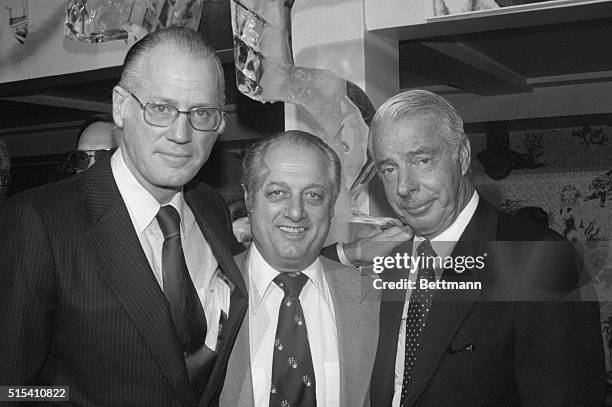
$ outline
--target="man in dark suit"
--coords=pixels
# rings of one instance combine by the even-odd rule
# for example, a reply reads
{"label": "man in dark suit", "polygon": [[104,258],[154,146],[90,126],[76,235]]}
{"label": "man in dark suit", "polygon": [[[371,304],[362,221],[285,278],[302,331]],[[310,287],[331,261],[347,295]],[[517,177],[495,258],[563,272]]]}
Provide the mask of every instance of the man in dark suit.
{"label": "man in dark suit", "polygon": [[[355,270],[318,255],[327,236],[340,184],[340,161],[334,151],[318,138],[308,133],[292,130],[259,142],[246,155],[244,165],[246,200],[254,239],[248,251],[235,257],[249,288],[249,308],[230,358],[225,384],[220,399],[221,406],[259,407],[280,406],[358,406],[369,405],[368,391],[378,331],[378,292],[363,285]],[[285,298],[284,291],[291,291],[291,281],[303,283],[297,293]],[[285,310],[289,311],[288,327],[284,323]],[[286,362],[295,359],[293,367]]]}
{"label": "man in dark suit", "polygon": [[[551,230],[499,213],[478,196],[470,177],[470,145],[457,112],[445,99],[428,91],[409,91],[391,98],[380,107],[371,124],[371,148],[388,202],[397,216],[414,231],[414,239],[396,249],[394,254],[436,258],[465,262],[466,257],[474,259],[469,267],[457,267],[447,263],[429,266],[420,264],[410,270],[401,265],[389,264],[375,283],[382,291],[379,340],[371,385],[372,406],[601,406],[604,401],[603,353],[597,302],[580,302],[578,295],[578,275],[571,247]],[[359,253],[372,253],[395,244],[391,241],[376,245],[376,238],[370,238]],[[382,283],[413,281],[415,286],[387,285]]]}
{"label": "man in dark suit", "polygon": [[0,214],[0,385],[18,386],[31,385],[69,386],[71,404],[93,406],[206,406],[216,404],[223,382],[227,361],[247,306],[246,286],[231,255],[235,245],[228,212],[221,198],[207,185],[189,182],[208,158],[213,144],[223,128],[223,70],[215,52],[196,31],[172,28],[152,33],[128,50],[119,84],[113,90],[113,118],[122,132],[119,148],[112,157],[100,161],[87,171],[69,179],[20,194],[9,201]]}

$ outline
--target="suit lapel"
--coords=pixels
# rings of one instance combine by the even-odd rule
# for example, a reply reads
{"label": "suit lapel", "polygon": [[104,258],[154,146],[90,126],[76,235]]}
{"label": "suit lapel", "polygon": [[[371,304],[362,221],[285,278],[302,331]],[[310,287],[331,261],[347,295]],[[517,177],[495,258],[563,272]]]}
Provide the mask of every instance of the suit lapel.
{"label": "suit lapel", "polygon": [[[227,370],[229,374],[226,378],[222,395],[221,405],[234,406],[254,406],[254,397],[251,372],[250,357],[249,330],[249,316],[246,315],[240,329],[234,346],[230,356]],[[245,280],[247,280],[247,267],[246,263],[247,259],[246,251],[236,257],[236,262]]]}
{"label": "suit lapel", "polygon": [[[372,406],[390,406],[394,392],[395,368],[399,331],[406,294],[406,290],[383,290],[380,307],[380,313],[379,332],[375,363],[372,373],[370,390]],[[381,276],[384,281],[398,281],[402,278],[410,277],[405,270],[390,269],[385,271]],[[396,249],[395,253],[412,253],[412,240],[401,245]]]}
{"label": "suit lapel", "polygon": [[[356,270],[353,275],[348,275],[346,270],[338,270],[338,265],[321,256],[321,261],[330,290],[334,308],[338,337],[340,377],[340,406],[356,405],[355,402],[362,404],[366,397],[374,356],[362,354],[365,349],[374,350],[377,343],[378,299],[371,298],[362,300],[365,296],[362,292],[362,282],[364,291],[371,287],[371,280],[361,281]],[[364,335],[364,331],[368,331],[368,335]],[[370,326],[364,327],[364,323]]]}
{"label": "suit lapel", "polygon": [[234,287],[231,296],[229,313],[220,333],[220,339],[216,347],[217,359],[205,388],[199,404],[203,406],[209,405],[216,397],[225,377],[227,363],[233,346],[239,331],[248,306],[246,285],[237,267],[230,250],[229,243],[218,235],[224,236],[224,228],[215,215],[207,209],[205,205],[195,197],[195,193],[185,187],[185,200],[190,207],[203,234],[224,275],[230,280]]}
{"label": "suit lapel", "polygon": [[84,174],[83,190],[81,195],[81,207],[91,226],[83,238],[84,245],[90,249],[100,265],[99,272],[100,276],[114,294],[156,359],[168,382],[183,405],[191,405],[195,402],[189,382],[182,352],[180,352],[166,300],[155,278],[135,232],[130,217],[112,176],[109,160],[104,160]]}
{"label": "suit lapel", "polygon": [[[414,379],[410,393],[408,405],[413,405],[427,385],[435,371],[440,360],[447,350],[458,330],[480,297],[481,290],[438,290],[434,296],[433,303],[421,341],[418,359],[415,366]],[[481,199],[474,215],[456,245],[451,255],[454,259],[459,256],[476,256],[487,252],[487,242],[495,240],[497,225],[497,212]],[[485,262],[485,269],[475,272],[458,275],[450,270],[445,270],[441,278],[447,281],[463,281],[482,282],[487,271]]]}

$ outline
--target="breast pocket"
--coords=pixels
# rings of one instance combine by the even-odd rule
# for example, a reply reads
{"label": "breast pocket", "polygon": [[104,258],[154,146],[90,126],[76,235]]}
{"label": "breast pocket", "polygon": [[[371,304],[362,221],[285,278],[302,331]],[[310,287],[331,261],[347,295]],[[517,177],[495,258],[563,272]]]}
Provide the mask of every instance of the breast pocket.
{"label": "breast pocket", "polygon": [[470,370],[488,368],[498,368],[502,366],[509,366],[512,361],[512,353],[510,347],[504,344],[494,344],[480,341],[458,342],[454,341],[446,350],[441,362],[440,368],[449,371],[455,371]]}

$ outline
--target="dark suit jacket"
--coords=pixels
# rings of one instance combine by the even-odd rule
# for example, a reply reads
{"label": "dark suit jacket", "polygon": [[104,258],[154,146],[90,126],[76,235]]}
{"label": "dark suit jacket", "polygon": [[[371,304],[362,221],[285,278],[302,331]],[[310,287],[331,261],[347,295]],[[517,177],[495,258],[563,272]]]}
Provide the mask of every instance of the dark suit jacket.
{"label": "dark suit jacket", "polygon": [[[443,271],[442,280],[481,281],[484,288],[480,290],[440,290],[436,292],[416,360],[408,406],[602,406],[604,401],[604,363],[598,304],[594,302],[562,301],[541,301],[572,295],[577,283],[576,269],[567,251],[559,252],[555,243],[552,254],[544,245],[529,241],[555,241],[566,248],[566,244],[552,231],[499,213],[481,199],[475,214],[455,247],[452,256],[494,254],[487,259],[485,269],[477,272],[467,272],[460,276],[447,270]],[[398,336],[405,292],[399,292],[399,301],[391,298],[398,293],[384,291],[381,307],[379,340],[371,384],[372,406],[390,406],[394,392],[394,375]],[[500,241],[526,241],[526,244],[505,244]],[[384,279],[397,278],[386,273]],[[516,301],[521,298],[539,301]]]}
{"label": "dark suit jacket", "polygon": [[[369,406],[368,391],[370,375],[374,361],[374,351],[378,338],[379,292],[373,290],[367,278],[363,283],[357,271],[322,257],[321,261],[332,297],[337,326],[340,375],[340,387],[339,398],[340,406],[347,407]],[[253,407],[254,401],[250,360],[249,329],[248,314],[245,318],[228,365],[228,370],[220,400],[220,407]],[[247,251],[235,257],[246,281],[247,277]]]}
{"label": "dark suit jacket", "polygon": [[108,158],[78,176],[17,195],[0,210],[0,385],[70,385],[70,399],[75,405],[140,406],[206,406],[216,403],[223,383],[227,361],[248,304],[245,284],[233,259],[231,249],[236,244],[224,203],[214,190],[203,184],[185,185],[185,199],[192,211],[224,274],[234,284],[228,319],[223,326],[217,348],[218,357],[201,399],[197,401],[190,387],[183,355],[180,350],[166,300],[144,254],[126,208],[112,176]]}

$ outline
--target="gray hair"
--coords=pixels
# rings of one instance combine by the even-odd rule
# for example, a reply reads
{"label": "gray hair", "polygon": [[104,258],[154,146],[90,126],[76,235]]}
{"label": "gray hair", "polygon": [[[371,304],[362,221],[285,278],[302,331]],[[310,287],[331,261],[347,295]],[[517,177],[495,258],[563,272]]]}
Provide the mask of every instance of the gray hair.
{"label": "gray hair", "polygon": [[339,194],[341,182],[341,163],[339,157],[331,147],[318,137],[306,132],[298,130],[289,130],[261,140],[251,146],[245,155],[242,165],[243,172],[242,181],[243,186],[247,194],[247,206],[248,206],[257,188],[257,184],[260,176],[264,157],[270,146],[274,144],[284,142],[293,146],[303,146],[317,149],[323,153],[327,158],[329,163],[330,171],[329,177],[332,183],[332,193],[330,203],[332,209]]}
{"label": "gray hair", "polygon": [[410,90],[396,95],[387,100],[378,110],[372,120],[371,124],[370,149],[372,140],[377,127],[389,121],[397,121],[410,116],[428,114],[432,115],[438,120],[441,135],[449,144],[452,148],[454,153],[457,153],[460,145],[467,137],[464,130],[463,121],[456,109],[444,98],[432,92],[424,90]]}
{"label": "gray hair", "polygon": [[147,35],[133,45],[128,51],[124,60],[121,78],[118,86],[128,89],[137,85],[143,62],[146,57],[151,51],[159,46],[168,46],[177,49],[194,58],[212,58],[216,64],[218,79],[217,88],[218,102],[221,107],[225,102],[225,90],[223,66],[214,49],[206,39],[199,33],[189,28],[183,27],[169,27],[169,28],[157,30]]}

